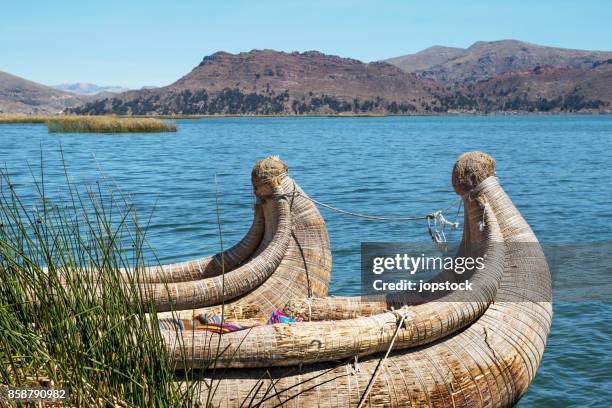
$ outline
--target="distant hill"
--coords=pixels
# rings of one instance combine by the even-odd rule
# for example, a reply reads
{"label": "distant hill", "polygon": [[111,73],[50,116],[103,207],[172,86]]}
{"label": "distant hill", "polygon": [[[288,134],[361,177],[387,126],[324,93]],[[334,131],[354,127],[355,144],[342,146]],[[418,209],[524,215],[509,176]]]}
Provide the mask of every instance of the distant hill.
{"label": "distant hill", "polygon": [[74,93],[80,95],[93,95],[103,93],[119,93],[124,92],[130,90],[127,88],[116,86],[101,86],[89,83],[72,83],[70,84],[64,84],[53,86],[53,88],[64,91]]}
{"label": "distant hill", "polygon": [[463,84],[492,78],[497,75],[512,72],[523,72],[532,70],[539,66],[548,66],[578,68],[583,68],[587,69],[595,63],[607,60],[612,58],[612,52],[593,51],[568,49],[542,46],[515,40],[501,40],[488,42],[480,41],[475,43],[466,49],[442,47],[438,46],[429,48],[418,53],[386,60],[407,72],[416,73],[422,78],[431,79],[447,85]]}
{"label": "distant hill", "polygon": [[86,99],[70,93],[62,91],[46,86],[0,71],[0,114],[57,114],[62,112],[67,108],[76,106],[87,101]]}
{"label": "distant hill", "polygon": [[[190,72],[170,85],[158,88],[150,87],[113,94],[105,91],[91,95],[78,95],[54,89],[0,71],[0,113],[49,113],[166,115],[175,114],[417,114],[439,113],[546,112],[554,113],[575,112],[612,113],[612,52],[574,50],[541,46],[513,40],[478,42],[466,49],[434,46],[418,53],[381,62],[366,63],[353,59],[324,54],[316,51],[286,53],[269,50],[256,50],[234,54],[219,52],[206,57]],[[76,88],[81,92],[97,91],[101,88],[80,83]]]}
{"label": "distant hill", "polygon": [[421,113],[436,109],[437,98],[434,94],[445,93],[444,89],[431,81],[421,79],[386,62],[365,63],[352,59],[329,55],[314,51],[288,53],[269,50],[254,50],[237,54],[218,52],[203,59],[201,63],[189,73],[171,85],[159,88],[130,91],[114,97],[90,103],[71,111],[76,113],[93,114],[113,113],[124,114],[294,114],[368,113]]}
{"label": "distant hill", "polygon": [[484,112],[589,112],[612,113],[612,59],[596,63],[587,68],[554,67],[550,66],[537,67],[529,71],[506,73],[456,89],[452,94],[442,97],[442,105],[449,110]]}
{"label": "distant hill", "polygon": [[387,62],[397,66],[407,72],[417,72],[428,69],[434,66],[445,63],[465,53],[466,49],[441,46],[433,46],[416,53],[385,60]]}

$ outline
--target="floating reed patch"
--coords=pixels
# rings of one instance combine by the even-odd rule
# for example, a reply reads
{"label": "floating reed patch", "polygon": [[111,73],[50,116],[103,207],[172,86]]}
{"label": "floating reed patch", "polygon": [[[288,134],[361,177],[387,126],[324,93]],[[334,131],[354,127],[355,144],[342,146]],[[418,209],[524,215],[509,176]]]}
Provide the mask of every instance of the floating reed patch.
{"label": "floating reed patch", "polygon": [[47,121],[48,129],[50,133],[146,133],[169,132],[176,132],[176,123],[164,121],[156,118],[123,118],[115,117],[81,116],[79,117],[64,117],[54,118]]}
{"label": "floating reed patch", "polygon": [[0,115],[0,124],[28,124],[39,123],[48,125],[49,132],[76,133],[140,133],[163,132],[176,132],[176,127],[175,123],[162,120],[162,117],[135,117],[101,116],[53,115]]}

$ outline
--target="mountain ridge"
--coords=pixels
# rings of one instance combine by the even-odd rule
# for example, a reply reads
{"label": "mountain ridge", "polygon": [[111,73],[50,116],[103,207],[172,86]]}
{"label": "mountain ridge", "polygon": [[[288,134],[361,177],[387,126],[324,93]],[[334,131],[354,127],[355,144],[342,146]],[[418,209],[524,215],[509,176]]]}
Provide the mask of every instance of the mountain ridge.
{"label": "mountain ridge", "polygon": [[486,95],[486,98],[478,98],[482,102],[478,110],[487,112],[489,105],[503,111],[550,112],[550,113],[563,112],[597,111],[604,113],[612,113],[612,59],[595,64],[588,69],[582,68],[547,66],[539,66],[530,71],[505,73],[486,80],[475,83],[473,89],[473,95]]}
{"label": "mountain ridge", "polygon": [[[385,60],[408,72],[414,73],[423,78],[431,79],[446,85],[456,85],[470,83],[491,78],[499,74],[532,70],[538,66],[566,66],[574,68],[587,68],[596,62],[612,58],[612,52],[571,49],[539,45],[517,40],[498,40],[496,41],[478,41],[465,49],[458,49],[447,56],[443,55],[431,56],[431,47],[418,53],[406,55]],[[427,64],[427,60],[423,58],[423,52],[431,63]]]}
{"label": "mountain ridge", "polygon": [[[466,49],[436,45],[414,54],[384,61],[364,62],[354,59],[325,54],[318,51],[286,52],[267,49],[235,53],[220,51],[204,57],[198,65],[168,86],[127,91],[117,94],[105,92],[92,95],[77,95],[55,89],[5,73],[0,72],[0,113],[55,114],[59,113],[140,115],[205,114],[287,115],[479,113],[506,112],[544,112],[548,113],[585,112],[611,113],[612,99],[612,52],[565,49],[538,45],[514,40],[478,41]],[[400,68],[401,63],[420,68],[412,72]]]}
{"label": "mountain ridge", "polygon": [[422,113],[432,110],[438,99],[434,92],[445,92],[437,84],[417,77],[385,62],[364,63],[354,59],[324,54],[317,51],[295,52],[291,53],[271,50],[252,50],[235,54],[220,51],[205,57],[194,69],[170,85],[150,90],[129,91],[113,98],[89,104],[73,112],[93,114],[117,112],[127,114],[301,114],[362,113]]}
{"label": "mountain ridge", "polygon": [[64,112],[68,108],[76,106],[86,102],[87,100],[76,95],[34,82],[15,75],[0,71],[0,114],[59,114]]}
{"label": "mountain ridge", "polygon": [[77,82],[75,83],[67,83],[51,86],[54,88],[59,90],[68,92],[73,93],[79,95],[94,95],[102,93],[121,93],[129,90],[129,88],[118,86],[102,86],[91,83],[83,82]]}

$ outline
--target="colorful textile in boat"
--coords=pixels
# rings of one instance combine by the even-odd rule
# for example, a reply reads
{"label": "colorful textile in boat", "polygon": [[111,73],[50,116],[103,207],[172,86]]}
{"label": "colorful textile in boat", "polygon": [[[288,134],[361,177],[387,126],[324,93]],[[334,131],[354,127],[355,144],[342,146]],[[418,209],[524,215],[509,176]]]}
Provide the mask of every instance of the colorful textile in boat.
{"label": "colorful textile in boat", "polygon": [[205,331],[223,334],[247,329],[254,326],[247,326],[229,322],[220,323],[220,319],[206,319],[203,321],[199,319],[160,319],[159,321],[160,329],[165,330],[170,330],[174,331],[178,330],[195,331]]}
{"label": "colorful textile in boat", "polygon": [[221,316],[207,313],[203,313],[197,317],[198,323],[195,327],[195,330],[202,330],[209,331],[217,333],[226,333],[238,331],[254,327],[253,325],[242,325],[225,321],[222,321]]}
{"label": "colorful textile in boat", "polygon": [[268,326],[269,325],[280,323],[300,322],[303,320],[299,318],[294,318],[281,312],[280,310],[276,309],[272,314],[270,318],[267,322]]}
{"label": "colorful textile in boat", "polygon": [[[199,331],[207,331],[222,334],[243,330],[254,327],[259,325],[244,325],[223,321],[219,315],[205,313],[198,316],[197,319],[159,319],[160,329],[174,331],[178,330]],[[277,309],[272,314],[266,323],[269,325],[280,323],[301,322],[303,319],[290,317]]]}

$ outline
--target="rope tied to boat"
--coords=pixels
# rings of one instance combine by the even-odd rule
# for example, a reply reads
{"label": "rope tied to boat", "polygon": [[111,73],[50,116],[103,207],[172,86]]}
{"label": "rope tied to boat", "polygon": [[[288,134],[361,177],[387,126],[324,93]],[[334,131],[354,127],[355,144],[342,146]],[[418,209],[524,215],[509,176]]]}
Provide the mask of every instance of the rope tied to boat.
{"label": "rope tied to boat", "polygon": [[455,205],[455,201],[443,210],[439,210],[422,216],[392,217],[374,215],[354,212],[342,209],[322,202],[299,192],[294,188],[294,192],[285,195],[290,196],[298,195],[312,202],[317,205],[332,211],[345,215],[376,221],[386,221],[395,222],[423,220],[427,221],[428,228],[428,232],[433,242],[442,250],[447,251],[447,238],[444,227],[449,226],[451,231],[459,228],[458,216],[462,201],[460,198],[458,201],[458,209],[456,219],[452,222],[447,220],[443,214]]}
{"label": "rope tied to boat", "polygon": [[380,372],[380,368],[381,368],[391,352],[397,337],[401,329],[404,328],[404,323],[408,316],[408,312],[406,309],[403,314],[398,311],[392,311],[396,318],[396,326],[394,334],[391,340],[388,348],[385,354],[378,362],[371,377],[365,390],[358,403],[357,408],[362,408],[364,405],[366,400],[369,395],[376,380]]}
{"label": "rope tied to boat", "polygon": [[[458,215],[454,222],[448,221],[444,216],[442,211],[437,211],[427,216],[428,231],[434,243],[441,251],[446,252],[448,249],[447,241],[448,243],[447,237],[445,233],[445,227],[448,225],[452,231],[459,228]],[[458,206],[458,213],[460,209],[460,205]]]}
{"label": "rope tied to boat", "polygon": [[390,217],[367,214],[354,212],[342,209],[319,201],[303,194],[300,194],[300,191],[295,193],[299,195],[322,207],[332,211],[346,215],[353,216],[353,217],[379,221],[390,221],[392,222],[407,221],[426,220],[431,214],[421,216],[399,217]]}
{"label": "rope tied to boat", "polygon": [[[472,201],[478,199],[482,191],[486,188],[499,183],[499,180],[495,174],[493,174],[480,182],[477,186],[470,190],[462,196],[465,199]],[[485,214],[483,213],[481,221],[478,223],[480,231],[484,231],[486,227]]]}

